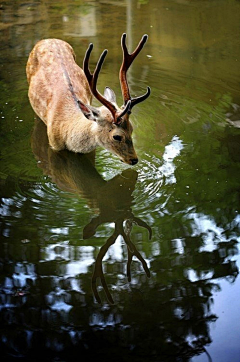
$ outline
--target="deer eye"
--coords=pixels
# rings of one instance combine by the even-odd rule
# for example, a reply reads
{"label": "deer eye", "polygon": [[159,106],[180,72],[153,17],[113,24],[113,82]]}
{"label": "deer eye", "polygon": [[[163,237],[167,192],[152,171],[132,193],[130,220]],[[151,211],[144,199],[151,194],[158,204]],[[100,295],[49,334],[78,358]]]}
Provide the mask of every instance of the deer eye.
{"label": "deer eye", "polygon": [[113,136],[114,140],[115,140],[120,142],[122,139],[123,138],[119,135],[115,135]]}

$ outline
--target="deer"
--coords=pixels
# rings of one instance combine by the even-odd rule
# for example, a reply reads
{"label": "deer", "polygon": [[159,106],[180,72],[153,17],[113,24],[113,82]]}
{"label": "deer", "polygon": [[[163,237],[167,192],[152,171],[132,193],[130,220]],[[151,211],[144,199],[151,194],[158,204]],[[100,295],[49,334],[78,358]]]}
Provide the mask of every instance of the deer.
{"label": "deer", "polygon": [[[104,50],[100,56],[93,73],[89,70],[89,61],[94,45],[90,43],[83,60],[83,69],[77,65],[75,52],[69,43],[59,39],[44,39],[37,42],[30,54],[27,62],[26,71],[29,86],[28,95],[32,108],[37,115],[47,126],[49,144],[54,151],[60,151],[64,149],[77,153],[90,153],[99,146],[118,156],[121,161],[129,165],[137,164],[138,158],[133,145],[132,137],[133,127],[129,117],[134,106],[148,98],[151,91],[148,86],[146,93],[137,97],[131,97],[127,79],[127,72],[134,60],[140,52],[148,39],[148,34],[143,35],[136,49],[130,54],[126,45],[126,32],[121,36],[121,43],[123,58],[119,73],[119,78],[123,100],[123,104],[120,108],[116,102],[116,96],[112,88],[106,87],[103,95],[97,90],[97,80],[108,50]],[[99,108],[91,105],[93,96],[102,104]]]}

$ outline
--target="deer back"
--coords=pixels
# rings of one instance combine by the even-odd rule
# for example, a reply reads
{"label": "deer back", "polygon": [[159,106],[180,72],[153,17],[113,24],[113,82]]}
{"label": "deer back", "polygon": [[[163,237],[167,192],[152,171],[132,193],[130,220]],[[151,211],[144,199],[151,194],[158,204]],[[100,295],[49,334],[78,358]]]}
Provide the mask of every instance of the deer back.
{"label": "deer back", "polygon": [[86,148],[88,153],[96,147],[96,141],[91,148],[89,142],[89,136],[86,146],[81,136],[90,131],[92,124],[83,114],[78,104],[79,99],[86,104],[90,104],[92,97],[88,82],[82,69],[76,64],[74,51],[70,45],[62,40],[54,39],[46,39],[37,43],[30,54],[27,64],[27,77],[29,84],[29,97],[31,105],[35,112],[44,122],[47,126],[48,132],[49,142],[52,148],[58,151],[66,147],[78,153],[79,144],[81,143],[82,152]]}

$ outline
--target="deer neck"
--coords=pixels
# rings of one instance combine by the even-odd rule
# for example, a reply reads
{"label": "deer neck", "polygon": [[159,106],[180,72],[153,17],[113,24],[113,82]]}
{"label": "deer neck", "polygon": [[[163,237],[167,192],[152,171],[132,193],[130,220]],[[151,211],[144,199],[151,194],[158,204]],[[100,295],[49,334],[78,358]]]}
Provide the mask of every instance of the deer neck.
{"label": "deer neck", "polygon": [[98,126],[95,121],[88,120],[79,109],[78,115],[76,115],[71,119],[69,119],[68,124],[67,130],[62,133],[66,135],[65,143],[68,150],[78,153],[87,153],[91,152],[99,145],[98,138]]}

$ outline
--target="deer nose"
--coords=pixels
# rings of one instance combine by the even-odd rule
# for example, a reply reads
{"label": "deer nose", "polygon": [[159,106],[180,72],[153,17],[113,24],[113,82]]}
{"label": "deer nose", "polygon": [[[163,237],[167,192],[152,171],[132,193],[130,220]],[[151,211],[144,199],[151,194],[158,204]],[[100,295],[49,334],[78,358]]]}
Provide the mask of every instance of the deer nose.
{"label": "deer nose", "polygon": [[138,163],[138,159],[136,158],[134,159],[130,159],[131,165],[134,165]]}

